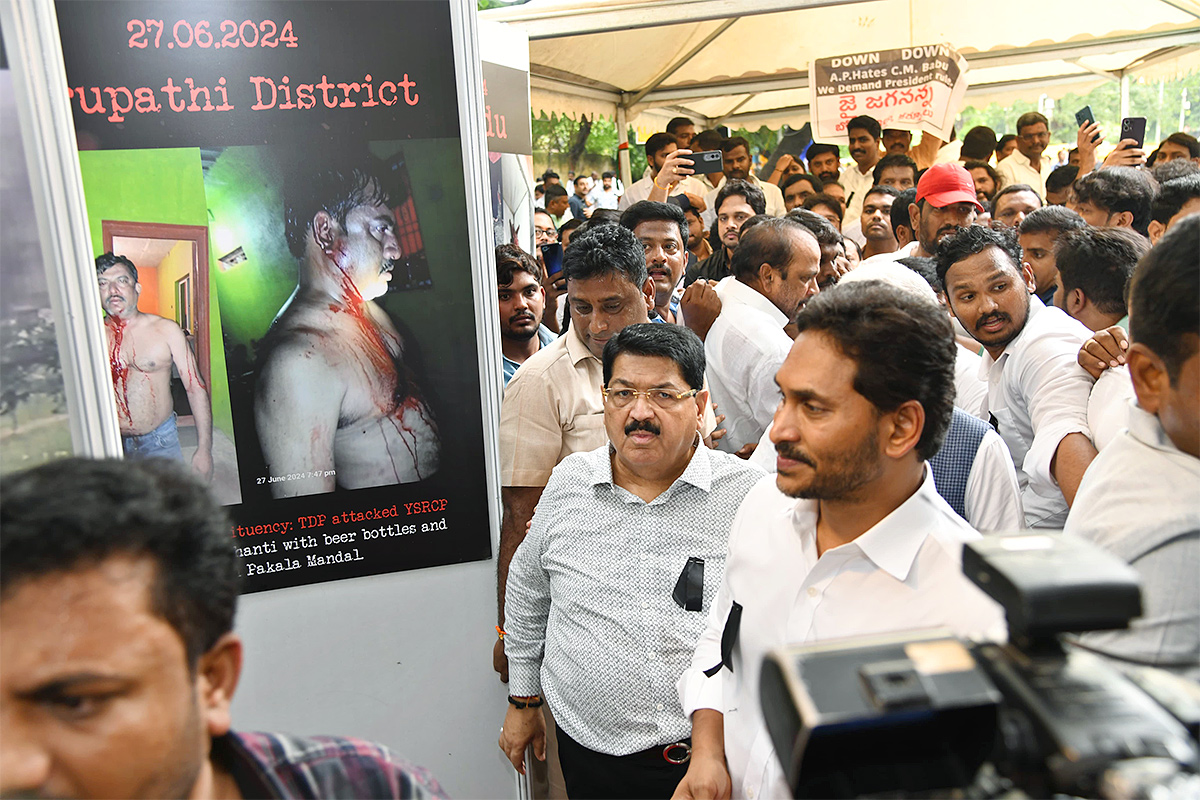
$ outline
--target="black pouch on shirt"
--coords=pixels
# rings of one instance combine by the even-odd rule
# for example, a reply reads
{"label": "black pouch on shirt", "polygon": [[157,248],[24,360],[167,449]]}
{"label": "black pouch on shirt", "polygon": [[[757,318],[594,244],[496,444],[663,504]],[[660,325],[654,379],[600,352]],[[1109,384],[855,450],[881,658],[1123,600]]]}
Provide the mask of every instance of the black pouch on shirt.
{"label": "black pouch on shirt", "polygon": [[688,611],[701,611],[703,603],[704,560],[696,557],[689,557],[672,593],[673,600],[682,608]]}

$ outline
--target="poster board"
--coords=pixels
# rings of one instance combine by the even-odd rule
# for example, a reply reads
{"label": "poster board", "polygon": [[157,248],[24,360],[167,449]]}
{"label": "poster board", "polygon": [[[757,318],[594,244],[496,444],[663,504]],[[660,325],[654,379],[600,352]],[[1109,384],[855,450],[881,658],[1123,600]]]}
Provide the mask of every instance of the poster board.
{"label": "poster board", "polygon": [[[104,223],[207,226],[207,274],[192,275],[193,308],[209,310],[192,325],[211,407],[213,489],[228,506],[249,592],[491,558],[490,509],[482,386],[478,311],[473,266],[481,257],[466,233],[474,199],[467,190],[451,4],[443,0],[237,3],[61,0],[56,4],[95,255],[104,252]],[[147,393],[137,394],[138,354],[158,344],[120,322],[121,301],[105,302],[115,398],[123,425],[134,433]],[[183,459],[202,449],[203,411],[176,403]],[[141,310],[149,285],[136,298],[140,314],[175,318],[161,309],[182,275],[158,264],[159,307]],[[147,250],[175,252],[171,239],[151,239]],[[188,411],[195,428],[192,451],[186,445]]]}
{"label": "poster board", "polygon": [[858,53],[817,59],[812,62],[810,72],[812,122],[815,139],[823,141],[842,140],[846,133],[846,123],[857,115],[868,115],[879,121],[881,127],[914,131],[927,131],[943,140],[948,140],[967,87],[967,61],[947,43]]}

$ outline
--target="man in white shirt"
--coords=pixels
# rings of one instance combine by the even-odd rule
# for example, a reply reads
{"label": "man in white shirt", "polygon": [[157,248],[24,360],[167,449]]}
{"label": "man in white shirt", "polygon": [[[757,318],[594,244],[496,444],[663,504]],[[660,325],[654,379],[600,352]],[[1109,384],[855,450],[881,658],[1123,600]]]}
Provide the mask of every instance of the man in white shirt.
{"label": "man in white shirt", "polygon": [[601,177],[601,182],[594,187],[588,197],[595,208],[602,208],[616,210],[623,192],[615,184],[615,174],[611,171],[605,171]]}
{"label": "man in white shirt", "polygon": [[724,580],[689,668],[678,684],[684,713],[692,716],[692,760],[675,797],[772,798],[790,795],[761,713],[757,678],[763,654],[774,648],[842,637],[946,625],[960,634],[1003,635],[1003,611],[961,573],[961,544],[979,537],[937,494],[924,460],[937,451],[952,415],[954,340],[949,319],[937,305],[876,281],[849,285],[814,297],[797,318],[798,337],[777,377],[784,398],[774,418],[773,441],[778,449],[777,476],[762,479],[744,500],[733,523]]}
{"label": "man in white shirt", "polygon": [[[618,209],[622,211],[637,202],[649,199],[655,181],[667,158],[679,148],[674,137],[667,133],[654,133],[644,144],[649,174],[628,187],[618,203]],[[700,207],[709,188],[689,174],[669,189],[668,195],[687,194],[693,205]],[[665,188],[669,185],[664,182],[661,188]]]}
{"label": "man in white shirt", "polygon": [[1081,637],[1084,644],[1119,658],[1169,669],[1193,680],[1200,678],[1200,534],[1200,313],[1195,299],[1200,295],[1200,269],[1196,256],[1196,243],[1200,236],[1200,216],[1192,216],[1166,235],[1139,265],[1130,290],[1130,320],[1132,341],[1126,357],[1137,403],[1129,407],[1128,425],[1087,469],[1064,530],[1087,538],[1130,563],[1142,577],[1144,613],[1128,630],[1096,632]]}
{"label": "man in white shirt", "polygon": [[994,229],[971,225],[940,243],[937,258],[937,274],[944,287],[950,309],[970,336],[982,344],[985,350],[980,375],[988,381],[987,413],[1012,454],[1022,488],[1026,522],[1029,527],[1061,527],[1084,472],[1096,454],[1087,423],[1087,406],[1094,379],[1075,363],[1079,349],[1092,333],[1085,325],[1031,296],[1036,286],[1031,269],[1021,264],[1021,251],[1012,229]]}
{"label": "man in white shirt", "polygon": [[1008,156],[997,162],[996,170],[1003,180],[1003,185],[1026,184],[1034,188],[1040,198],[1045,199],[1045,178],[1053,169],[1052,158],[1042,155],[1050,140],[1047,117],[1037,112],[1028,112],[1018,117],[1017,124],[1016,150]]}
{"label": "man in white shirt", "polygon": [[758,188],[763,192],[766,203],[766,213],[771,216],[781,216],[787,212],[781,190],[773,183],[759,180],[753,173],[748,140],[743,137],[733,137],[722,141],[723,169],[724,176],[719,183],[708,192],[705,198],[706,209],[703,218],[706,226],[711,226],[716,217],[715,201],[719,192],[729,180],[745,180]]}
{"label": "man in white shirt", "polygon": [[[982,532],[1019,530],[1024,527],[1021,493],[1011,456],[1005,443],[993,429],[973,414],[972,395],[963,393],[963,370],[975,366],[968,379],[986,394],[986,385],[977,379],[979,358],[960,347],[955,347],[955,411],[941,449],[929,461],[938,493],[975,529]],[[832,290],[861,281],[880,281],[906,291],[928,302],[939,303],[938,297],[928,280],[936,280],[935,267],[931,259],[913,260],[905,258],[904,262],[889,262],[859,267],[846,274]],[[777,453],[769,437],[772,428],[768,427],[749,460],[768,472],[775,472]],[[910,263],[917,261],[921,269]]]}
{"label": "man in white shirt", "polygon": [[806,227],[787,217],[760,222],[742,237],[732,259],[732,275],[718,283],[716,291],[721,300],[721,312],[705,337],[705,350],[713,399],[725,417],[726,434],[717,446],[728,452],[737,452],[745,445],[757,442],[773,416],[781,396],[774,379],[793,342],[783,329],[816,292],[821,257],[817,239]]}
{"label": "man in white shirt", "polygon": [[849,152],[856,165],[841,172],[840,181],[846,192],[846,210],[842,222],[843,227],[853,224],[859,218],[867,191],[876,183],[874,170],[882,155],[880,148],[881,129],[878,121],[868,115],[861,115],[850,120],[847,124],[847,134],[849,142]]}

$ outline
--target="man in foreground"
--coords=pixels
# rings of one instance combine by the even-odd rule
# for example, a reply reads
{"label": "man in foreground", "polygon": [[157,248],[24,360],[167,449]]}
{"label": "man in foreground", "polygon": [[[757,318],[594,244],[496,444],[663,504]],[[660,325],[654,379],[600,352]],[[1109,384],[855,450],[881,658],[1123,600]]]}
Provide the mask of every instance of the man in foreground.
{"label": "man in foreground", "polygon": [[212,420],[210,399],[193,354],[182,329],[174,321],[138,310],[138,300],[142,290],[135,265],[127,257],[106,253],[95,259],[101,303],[106,313],[105,332],[119,422],[125,455],[130,458],[162,457],[183,460],[170,386],[172,365],[177,370],[188,398],[196,428],[198,444],[191,462],[193,469],[207,481],[212,475]]}
{"label": "man in foreground", "polygon": [[1141,575],[1145,613],[1126,631],[1095,632],[1082,637],[1085,644],[1118,658],[1169,669],[1194,680],[1200,677],[1200,591],[1195,577],[1200,571],[1200,506],[1195,502],[1200,481],[1200,313],[1195,299],[1200,295],[1200,269],[1196,256],[1196,243],[1200,237],[1200,217],[1193,216],[1165,236],[1137,267],[1130,292],[1130,320],[1132,341],[1126,358],[1137,402],[1129,408],[1127,426],[1094,460],[1084,476],[1064,530],[1087,538],[1130,563]]}
{"label": "man in foreground", "polygon": [[545,731],[539,706],[547,702],[557,722],[560,761],[570,798],[669,797],[685,771],[689,728],[673,686],[686,667],[720,583],[730,522],[740,501],[762,472],[734,456],[707,449],[700,442],[705,406],[703,347],[694,333],[680,326],[639,324],[625,327],[604,347],[604,427],[609,441],[594,451],[569,455],[554,470],[538,504],[530,532],[511,561],[505,607],[505,649],[509,660],[511,697],[499,744],[516,768],[524,772],[525,747],[531,743],[538,758],[545,753]]}
{"label": "man in foreground", "polygon": [[6,479],[0,510],[0,674],[0,791],[3,795],[90,798],[384,797],[407,798],[442,796],[436,781],[395,759],[384,747],[354,739],[231,732],[230,708],[242,666],[243,644],[232,629],[240,582],[238,560],[226,517],[202,486],[178,466],[166,461],[123,462],[67,459]]}
{"label": "man in foreground", "polygon": [[762,717],[758,681],[762,657],[773,648],[834,638],[944,625],[961,634],[1000,634],[1003,612],[961,573],[960,545],[979,536],[938,496],[925,460],[938,450],[952,415],[955,343],[949,319],[937,305],[881,283],[865,281],[816,296],[797,317],[798,337],[777,377],[784,398],[774,417],[772,440],[778,450],[777,475],[765,477],[746,496],[732,525],[724,580],[688,670],[678,684],[684,713],[692,716],[692,760],[676,798],[729,797],[731,788],[738,797],[771,798],[788,796],[787,785]]}
{"label": "man in foreground", "polygon": [[389,197],[365,165],[344,165],[307,175],[286,187],[285,230],[290,250],[298,261],[298,287],[279,313],[265,338],[255,397],[255,423],[270,477],[300,474],[308,477],[270,482],[274,497],[299,496],[332,491],[413,482],[432,476],[440,466],[440,442],[437,429],[405,354],[409,347],[376,299],[386,294],[395,260],[402,256]]}

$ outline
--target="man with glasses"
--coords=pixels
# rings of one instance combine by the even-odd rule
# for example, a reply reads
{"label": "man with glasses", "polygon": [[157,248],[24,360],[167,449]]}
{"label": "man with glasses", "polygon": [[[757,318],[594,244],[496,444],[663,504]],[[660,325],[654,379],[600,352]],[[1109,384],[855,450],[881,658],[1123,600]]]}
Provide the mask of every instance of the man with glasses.
{"label": "man with glasses", "polygon": [[558,725],[557,742],[568,795],[575,800],[618,797],[668,798],[688,768],[690,727],[673,686],[687,667],[722,578],[728,532],[741,499],[763,473],[734,456],[704,448],[701,437],[708,400],[704,387],[705,348],[693,332],[676,325],[633,324],[623,328],[603,347],[603,428],[607,440],[594,450],[570,454],[555,467],[542,494],[531,529],[511,561],[504,614],[504,645],[509,661],[511,695],[499,745],[518,770],[525,771],[525,748],[531,744],[536,758],[544,758],[547,737],[539,707],[548,704]]}
{"label": "man with glasses", "polygon": [[1041,199],[1045,199],[1045,178],[1053,170],[1052,158],[1042,155],[1050,140],[1047,117],[1037,112],[1029,112],[1020,116],[1017,122],[1016,152],[998,162],[996,170],[1002,179],[1004,185],[1026,184],[1032,187]]}

